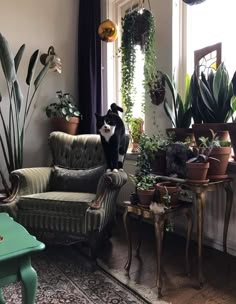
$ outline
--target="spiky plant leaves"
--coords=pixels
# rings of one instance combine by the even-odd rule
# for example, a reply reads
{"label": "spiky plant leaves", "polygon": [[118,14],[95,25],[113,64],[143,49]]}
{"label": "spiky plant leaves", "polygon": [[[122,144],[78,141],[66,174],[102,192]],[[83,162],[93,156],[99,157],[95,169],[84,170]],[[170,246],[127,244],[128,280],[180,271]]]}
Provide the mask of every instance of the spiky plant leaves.
{"label": "spiky plant leaves", "polygon": [[16,102],[17,110],[19,114],[20,112],[21,107],[23,100],[23,94],[19,85],[19,83],[17,79],[13,84],[14,93]]}
{"label": "spiky plant leaves", "polygon": [[34,82],[35,90],[35,92],[38,88],[41,82],[48,71],[52,62],[52,60],[49,60],[49,61],[43,68],[39,73]]}
{"label": "spiky plant leaves", "polygon": [[10,48],[8,43],[6,39],[2,35],[0,32],[0,59],[2,67],[6,80],[11,83],[15,81],[16,79],[16,73],[13,55]]}
{"label": "spiky plant leaves", "polygon": [[168,116],[172,123],[175,128],[176,126],[176,122],[174,118],[172,110],[168,103],[166,97],[164,100],[164,109],[166,113],[167,117]]}
{"label": "spiky plant leaves", "polygon": [[34,76],[35,72],[35,71],[39,57],[39,50],[36,50],[32,55],[29,62],[27,75],[26,80],[27,85],[31,85],[30,84]]}
{"label": "spiky plant leaves", "polygon": [[15,56],[14,61],[16,73],[18,71],[19,65],[21,61],[25,48],[25,44],[23,44],[19,49],[16,55]]}

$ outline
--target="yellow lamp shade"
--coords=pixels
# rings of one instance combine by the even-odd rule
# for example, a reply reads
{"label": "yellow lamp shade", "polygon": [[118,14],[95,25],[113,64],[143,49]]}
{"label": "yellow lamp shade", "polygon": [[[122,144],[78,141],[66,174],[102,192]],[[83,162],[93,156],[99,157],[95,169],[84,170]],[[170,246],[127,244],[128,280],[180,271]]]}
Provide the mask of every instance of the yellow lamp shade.
{"label": "yellow lamp shade", "polygon": [[117,27],[117,25],[113,22],[110,20],[108,19],[104,21],[99,25],[98,32],[98,34],[101,39],[102,40],[106,42],[112,42],[116,40],[118,36]]}

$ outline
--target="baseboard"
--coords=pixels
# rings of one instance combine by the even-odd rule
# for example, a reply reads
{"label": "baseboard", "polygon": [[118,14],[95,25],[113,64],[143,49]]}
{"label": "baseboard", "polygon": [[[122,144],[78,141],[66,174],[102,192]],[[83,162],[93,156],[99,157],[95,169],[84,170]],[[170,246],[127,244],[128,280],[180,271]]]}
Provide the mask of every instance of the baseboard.
{"label": "baseboard", "polygon": [[[208,237],[203,237],[203,244],[207,246],[218,250],[223,252],[223,244],[222,240],[213,239]],[[232,255],[235,256],[236,256],[236,242],[228,241],[227,242],[227,252]],[[186,230],[183,230],[185,229],[179,227],[175,227],[175,231],[174,232],[178,235],[185,237],[186,237]],[[197,242],[197,233],[193,231],[191,239]]]}

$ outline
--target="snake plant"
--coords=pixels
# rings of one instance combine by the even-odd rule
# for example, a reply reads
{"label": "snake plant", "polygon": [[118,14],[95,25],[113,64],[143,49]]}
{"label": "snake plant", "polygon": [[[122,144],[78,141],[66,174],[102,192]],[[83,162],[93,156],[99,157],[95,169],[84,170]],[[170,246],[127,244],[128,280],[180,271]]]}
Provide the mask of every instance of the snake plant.
{"label": "snake plant", "polygon": [[[26,79],[26,85],[28,86],[28,90],[26,98],[23,96],[20,84],[17,77],[17,73],[25,48],[25,43],[20,47],[17,53],[14,57],[7,41],[5,37],[0,32],[0,60],[4,77],[6,82],[6,87],[2,92],[7,92],[6,94],[0,93],[0,145],[7,170],[8,176],[6,176],[4,168],[0,166],[0,175],[4,187],[7,194],[10,194],[10,188],[8,182],[8,177],[12,171],[23,167],[23,151],[25,136],[27,118],[32,107],[35,95],[40,85],[50,66],[51,62],[49,61],[47,65],[46,64],[36,76],[35,74],[39,57],[39,50],[36,50],[32,55],[29,61],[28,69]],[[0,83],[1,87],[4,84]]]}
{"label": "snake plant", "polygon": [[172,102],[168,103],[166,96],[164,99],[164,109],[167,115],[175,128],[187,128],[191,125],[192,112],[190,104],[189,88],[190,84],[190,76],[186,74],[185,85],[185,95],[184,100],[177,91],[173,80],[172,82],[169,77],[166,73],[161,72],[165,81],[165,83],[169,89],[171,94],[171,98]]}
{"label": "snake plant", "polygon": [[215,72],[211,71],[207,77],[202,71],[200,79],[197,77],[196,73],[192,74],[190,85],[190,98],[192,107],[193,117],[195,123],[224,123],[228,121],[231,116],[232,118],[234,99],[235,101],[236,79],[235,75],[230,82],[229,75],[224,64],[225,63],[221,63]]}

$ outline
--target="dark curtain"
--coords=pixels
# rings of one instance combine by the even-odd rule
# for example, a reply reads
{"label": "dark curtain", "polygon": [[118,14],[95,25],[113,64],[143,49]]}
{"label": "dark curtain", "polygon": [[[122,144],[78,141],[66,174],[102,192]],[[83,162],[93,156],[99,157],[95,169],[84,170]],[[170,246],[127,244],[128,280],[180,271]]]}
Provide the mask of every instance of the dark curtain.
{"label": "dark curtain", "polygon": [[98,27],[101,21],[100,6],[100,0],[80,0],[79,13],[79,35],[78,39],[79,61],[79,84],[78,88],[79,96],[79,108],[83,117],[79,129],[79,133],[88,134],[97,133],[96,126],[95,113],[101,114],[101,41],[98,35]]}

